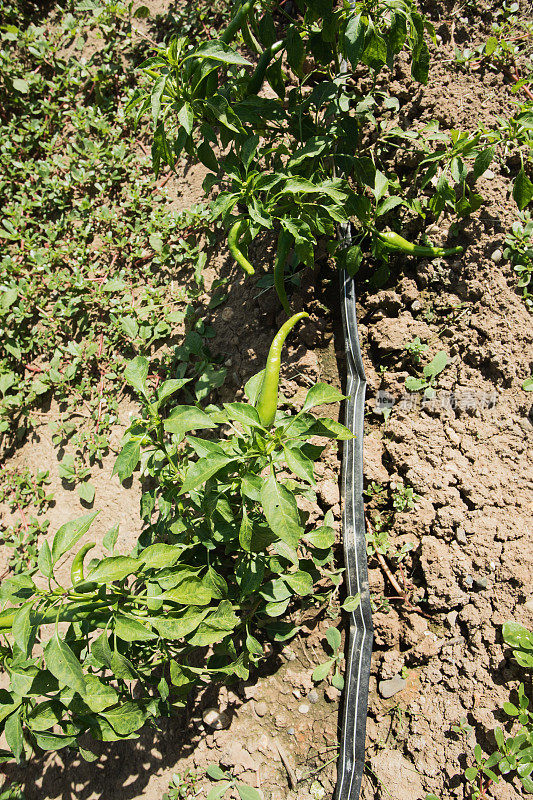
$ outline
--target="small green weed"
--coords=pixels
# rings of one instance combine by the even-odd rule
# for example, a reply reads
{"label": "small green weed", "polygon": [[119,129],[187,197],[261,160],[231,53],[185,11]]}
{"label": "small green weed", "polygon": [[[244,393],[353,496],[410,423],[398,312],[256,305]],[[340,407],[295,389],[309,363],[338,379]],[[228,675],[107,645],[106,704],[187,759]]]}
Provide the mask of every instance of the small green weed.
{"label": "small green weed", "polygon": [[422,355],[425,353],[429,346],[421,341],[419,337],[415,337],[414,340],[406,344],[405,349],[414,364],[418,366],[420,364]]}
{"label": "small green weed", "polygon": [[530,291],[530,287],[533,277],[533,221],[529,212],[520,213],[520,219],[513,224],[511,232],[506,237],[505,242],[504,257],[509,260],[514,271],[518,277],[517,287],[521,289],[527,307],[533,311],[533,295]]}
{"label": "small green weed", "polygon": [[203,790],[198,787],[198,774],[190,770],[184,773],[174,773],[167,792],[163,795],[162,800],[191,800],[201,794]]}
{"label": "small green weed", "polygon": [[207,800],[220,800],[227,795],[227,791],[235,788],[241,800],[262,800],[260,793],[254,788],[232,777],[231,774],[221,769],[219,766],[212,764],[207,769],[207,775],[215,782],[215,786],[210,790],[207,796]]}
{"label": "small green weed", "polygon": [[405,387],[408,391],[413,392],[424,391],[424,397],[429,400],[435,396],[435,391],[434,386],[437,376],[445,369],[449,362],[448,354],[444,351],[439,351],[432,360],[432,361],[423,368],[423,378],[418,378],[410,376],[405,380]]}

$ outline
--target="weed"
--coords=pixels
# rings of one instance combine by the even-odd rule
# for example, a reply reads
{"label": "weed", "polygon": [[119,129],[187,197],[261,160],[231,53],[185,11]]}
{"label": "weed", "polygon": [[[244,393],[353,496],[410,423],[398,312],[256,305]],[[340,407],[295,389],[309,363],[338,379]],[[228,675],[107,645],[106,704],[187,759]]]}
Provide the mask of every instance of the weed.
{"label": "weed", "polygon": [[425,353],[428,348],[428,344],[422,343],[419,337],[415,337],[414,340],[406,344],[405,349],[412,362],[417,366],[420,364],[422,355]]}
{"label": "weed", "polygon": [[435,392],[434,385],[439,374],[445,369],[449,362],[449,357],[445,351],[439,351],[432,360],[432,361],[423,368],[423,378],[418,378],[409,376],[405,382],[405,388],[411,392],[416,392],[424,390],[424,397],[429,400],[435,396]]}
{"label": "weed", "polygon": [[334,687],[340,690],[344,689],[344,680],[340,672],[340,662],[343,657],[341,650],[341,634],[337,628],[330,626],[326,632],[326,640],[332,652],[331,656],[327,661],[320,664],[315,668],[312,674],[312,678],[317,684],[327,678],[333,667],[334,673],[330,681]]}
{"label": "weed", "polygon": [[191,770],[190,770],[185,773],[174,773],[170,782],[168,790],[163,796],[162,800],[192,800],[199,795],[202,791],[198,786],[199,775]]}
{"label": "weed", "polygon": [[231,774],[221,769],[218,765],[212,764],[207,769],[207,774],[216,785],[210,790],[207,796],[207,800],[221,800],[227,793],[229,789],[235,789],[239,796],[240,800],[261,800],[261,796],[256,789],[232,777]]}
{"label": "weed", "polygon": [[506,237],[505,242],[504,257],[509,260],[514,271],[518,277],[517,285],[521,290],[528,309],[533,310],[533,295],[529,290],[533,276],[533,220],[528,212],[522,212],[519,220],[513,223],[511,232]]}

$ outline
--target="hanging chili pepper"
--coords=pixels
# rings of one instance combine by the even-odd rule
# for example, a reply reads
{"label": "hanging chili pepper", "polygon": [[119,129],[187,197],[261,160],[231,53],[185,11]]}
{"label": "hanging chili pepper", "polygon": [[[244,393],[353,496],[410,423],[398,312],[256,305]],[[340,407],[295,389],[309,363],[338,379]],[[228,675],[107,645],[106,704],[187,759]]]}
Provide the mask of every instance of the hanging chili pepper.
{"label": "hanging chili pepper", "polygon": [[73,560],[71,568],[71,575],[72,585],[75,586],[76,584],[83,583],[85,579],[84,576],[84,559],[86,555],[95,545],[95,543],[88,543],[82,547]]}
{"label": "hanging chili pepper", "polygon": [[240,219],[233,224],[228,234],[228,246],[231,254],[235,260],[247,274],[252,275],[255,273],[254,267],[252,265],[244,255],[239,246],[239,241],[246,228],[246,224],[244,220]]}
{"label": "hanging chili pepper", "polygon": [[308,312],[299,312],[284,323],[272,341],[268,356],[263,379],[256,406],[261,423],[266,427],[270,427],[274,422],[278,401],[279,376],[281,363],[281,352],[286,338],[289,333],[300,320],[309,316]]}

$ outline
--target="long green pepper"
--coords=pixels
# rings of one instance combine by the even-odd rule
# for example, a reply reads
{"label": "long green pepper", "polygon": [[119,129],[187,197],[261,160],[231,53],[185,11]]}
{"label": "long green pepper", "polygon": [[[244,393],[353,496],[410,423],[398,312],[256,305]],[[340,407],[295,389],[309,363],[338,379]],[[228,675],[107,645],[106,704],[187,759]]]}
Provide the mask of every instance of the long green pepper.
{"label": "long green pepper", "polygon": [[449,256],[462,253],[464,248],[460,246],[449,248],[416,245],[396,233],[391,231],[383,232],[376,232],[379,239],[384,245],[390,249],[407,253],[415,256],[436,257],[440,257]]}
{"label": "long green pepper", "polygon": [[240,238],[246,228],[245,220],[241,219],[235,222],[230,229],[228,235],[228,247],[232,256],[239,265],[247,274],[252,275],[256,272],[251,264],[240,249]]}
{"label": "long green pepper", "polygon": [[281,361],[281,353],[286,337],[300,320],[309,316],[308,312],[299,312],[284,323],[272,341],[268,356],[263,379],[256,406],[261,423],[266,427],[271,427],[274,421],[278,403],[278,392]]}

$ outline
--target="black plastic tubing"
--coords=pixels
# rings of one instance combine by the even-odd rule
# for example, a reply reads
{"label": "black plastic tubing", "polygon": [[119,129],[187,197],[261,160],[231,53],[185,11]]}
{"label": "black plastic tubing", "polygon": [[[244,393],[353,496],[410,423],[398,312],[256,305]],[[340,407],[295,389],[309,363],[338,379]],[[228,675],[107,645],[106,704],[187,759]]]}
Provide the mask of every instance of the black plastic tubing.
{"label": "black plastic tubing", "polygon": [[[343,521],[343,537],[346,589],[349,596],[360,595],[359,607],[350,614],[350,623],[346,662],[342,733],[335,798],[339,800],[358,800],[365,764],[365,744],[368,695],[373,637],[371,605],[368,578],[363,495],[363,436],[366,381],[358,336],[354,280],[346,272],[341,277],[341,298],[347,369],[346,425],[357,438],[344,443],[342,475]],[[349,225],[341,227],[339,234],[346,244],[350,244]]]}

